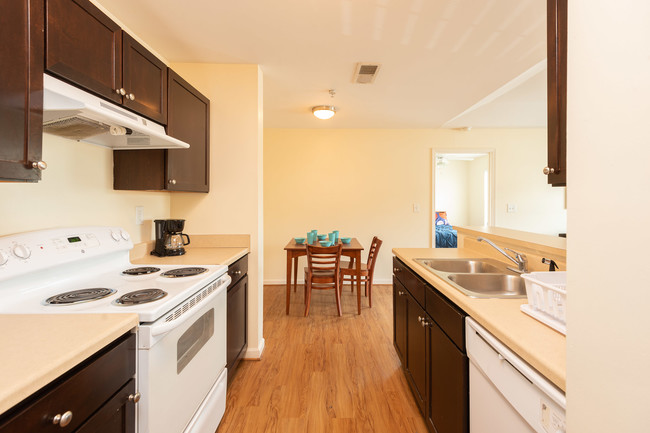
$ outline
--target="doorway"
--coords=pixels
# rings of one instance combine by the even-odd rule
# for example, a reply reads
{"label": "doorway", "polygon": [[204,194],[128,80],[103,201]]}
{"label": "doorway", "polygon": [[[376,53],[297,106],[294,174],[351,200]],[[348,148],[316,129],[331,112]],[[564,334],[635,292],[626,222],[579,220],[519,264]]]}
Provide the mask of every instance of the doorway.
{"label": "doorway", "polygon": [[[432,247],[448,247],[455,244],[455,239],[449,239],[456,236],[455,230],[449,230],[456,226],[492,226],[494,219],[494,167],[495,161],[494,150],[459,149],[447,150],[433,150],[432,191],[433,195],[432,224]],[[452,227],[440,227],[448,225]]]}

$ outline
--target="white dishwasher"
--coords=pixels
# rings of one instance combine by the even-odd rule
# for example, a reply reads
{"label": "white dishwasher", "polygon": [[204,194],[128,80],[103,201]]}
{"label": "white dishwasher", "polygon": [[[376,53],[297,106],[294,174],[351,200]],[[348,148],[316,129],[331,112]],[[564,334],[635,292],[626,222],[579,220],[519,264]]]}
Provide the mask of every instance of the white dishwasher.
{"label": "white dishwasher", "polygon": [[466,317],[466,343],[467,353],[470,360],[469,374],[470,390],[470,433],[566,433],[565,420],[566,401],[565,394],[551,383],[471,318]]}

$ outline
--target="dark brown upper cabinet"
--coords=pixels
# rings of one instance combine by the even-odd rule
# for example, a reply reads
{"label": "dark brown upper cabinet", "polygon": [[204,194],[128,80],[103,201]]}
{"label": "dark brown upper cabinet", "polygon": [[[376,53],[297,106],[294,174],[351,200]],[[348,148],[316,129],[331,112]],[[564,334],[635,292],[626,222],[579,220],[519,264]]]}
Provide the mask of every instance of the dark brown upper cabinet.
{"label": "dark brown upper cabinet", "polygon": [[117,103],[122,103],[122,96],[119,91],[122,86],[122,29],[88,0],[46,0],[46,52],[45,69],[53,74]]}
{"label": "dark brown upper cabinet", "polygon": [[547,0],[547,59],[548,71],[547,75],[548,111],[548,165],[544,168],[544,172],[548,177],[548,183],[554,186],[566,186],[566,174],[567,170],[566,161],[566,115],[567,93],[567,0]]}
{"label": "dark brown upper cabinet", "polygon": [[167,66],[128,34],[124,32],[122,33],[123,47],[122,55],[123,63],[122,87],[125,91],[123,105],[162,124],[166,124],[167,118]]}
{"label": "dark brown upper cabinet", "polygon": [[0,83],[0,180],[11,180],[35,182],[41,179],[41,171],[44,166],[42,160],[42,111],[44,38],[43,34],[44,18],[44,0],[27,0],[3,2],[0,18],[0,63],[2,67]]}
{"label": "dark brown upper cabinet", "polygon": [[162,124],[166,123],[167,114],[166,110],[167,66],[125,32],[114,22],[88,0],[46,0],[46,41],[45,70],[98,95],[108,99]]}
{"label": "dark brown upper cabinet", "polygon": [[210,103],[207,98],[173,71],[168,69],[168,115],[167,130],[168,134],[191,145],[189,149],[152,150],[117,150],[113,152],[114,166],[114,190],[140,190],[200,192],[209,192],[209,167],[210,161],[209,142],[210,126],[209,128]]}

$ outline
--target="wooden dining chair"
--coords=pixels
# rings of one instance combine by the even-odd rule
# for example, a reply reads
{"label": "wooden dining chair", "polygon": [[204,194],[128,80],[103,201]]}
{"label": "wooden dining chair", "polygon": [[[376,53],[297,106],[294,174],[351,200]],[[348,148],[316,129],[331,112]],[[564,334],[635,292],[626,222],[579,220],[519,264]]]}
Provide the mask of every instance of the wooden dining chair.
{"label": "wooden dining chair", "polygon": [[329,247],[323,247],[311,245],[307,245],[307,267],[305,267],[305,312],[304,316],[307,317],[309,313],[312,289],[334,289],[338,314],[342,316],[340,298],[340,261],[342,245],[338,245]]}
{"label": "wooden dining chair", "polygon": [[[365,290],[365,294],[369,299],[369,306],[372,307],[372,288],[374,269],[376,262],[376,258],[383,241],[374,236],[368,252],[368,258],[367,263],[361,263],[361,280],[364,284]],[[346,278],[350,280],[351,284],[351,291],[354,291],[356,272],[356,266],[354,261],[342,261],[340,266],[341,280],[341,287],[346,280]]]}

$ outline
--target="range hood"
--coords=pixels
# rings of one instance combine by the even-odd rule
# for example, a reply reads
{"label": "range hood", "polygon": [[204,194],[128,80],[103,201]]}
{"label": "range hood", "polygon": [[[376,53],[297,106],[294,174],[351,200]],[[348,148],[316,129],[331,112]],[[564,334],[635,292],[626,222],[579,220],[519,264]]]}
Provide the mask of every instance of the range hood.
{"label": "range hood", "polygon": [[43,129],[46,133],[117,149],[170,149],[189,148],[189,144],[169,136],[165,132],[165,128],[161,125],[53,77],[45,74],[44,79]]}

